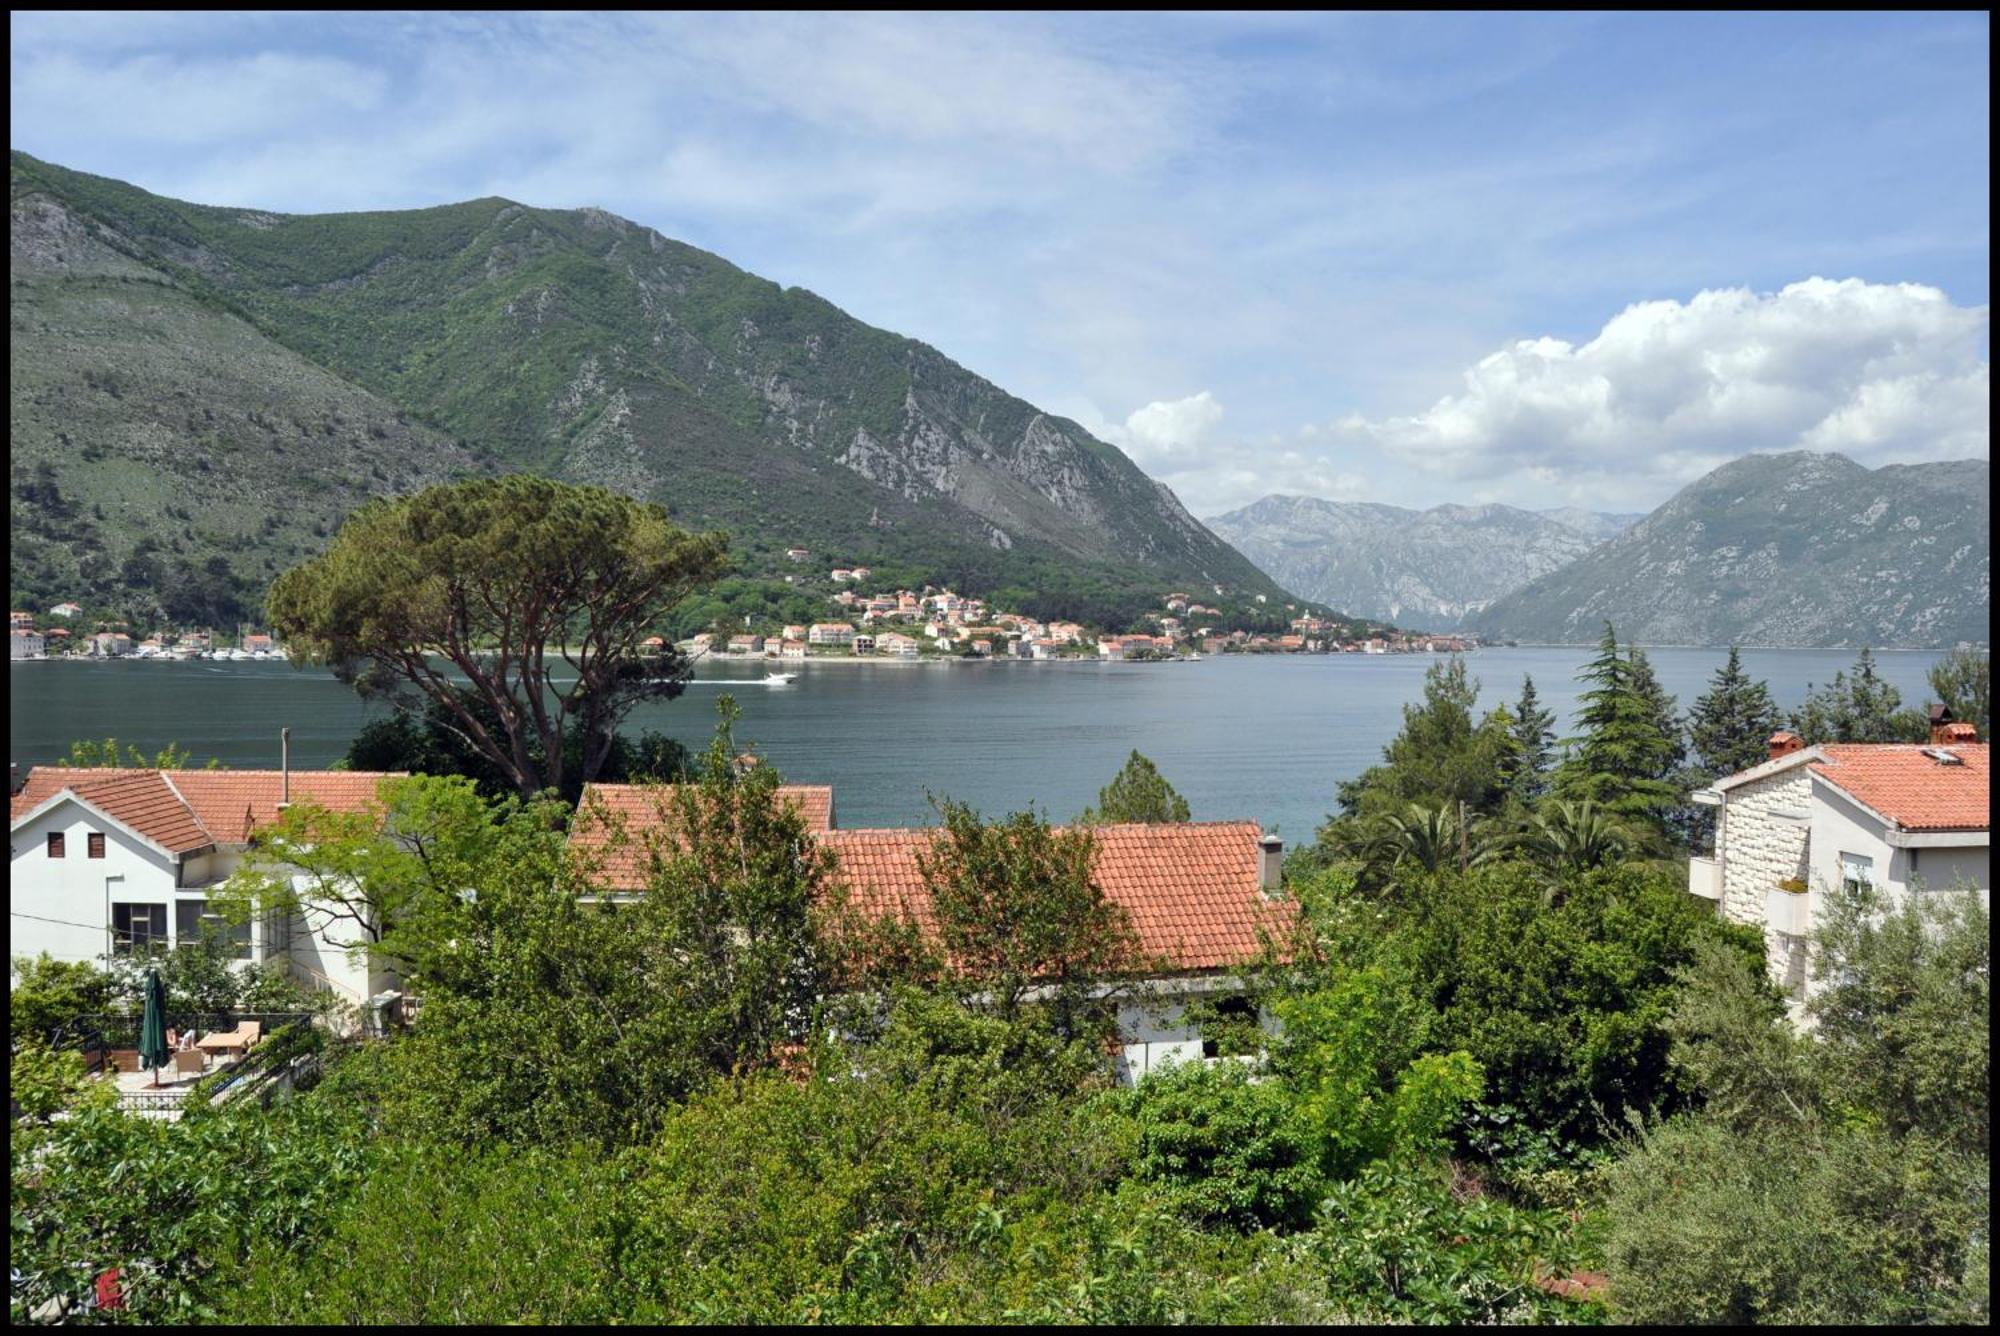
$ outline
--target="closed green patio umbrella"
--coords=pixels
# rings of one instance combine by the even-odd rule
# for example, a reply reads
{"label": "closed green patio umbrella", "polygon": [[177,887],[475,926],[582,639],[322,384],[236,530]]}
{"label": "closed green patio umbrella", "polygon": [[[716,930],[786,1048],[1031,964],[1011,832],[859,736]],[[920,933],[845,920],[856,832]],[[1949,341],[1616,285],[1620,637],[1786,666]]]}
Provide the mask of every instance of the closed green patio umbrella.
{"label": "closed green patio umbrella", "polygon": [[139,1050],[141,1065],[155,1071],[155,1085],[159,1085],[158,1070],[166,1065],[170,1056],[166,1038],[166,991],[157,969],[148,969],[144,992],[144,1005]]}

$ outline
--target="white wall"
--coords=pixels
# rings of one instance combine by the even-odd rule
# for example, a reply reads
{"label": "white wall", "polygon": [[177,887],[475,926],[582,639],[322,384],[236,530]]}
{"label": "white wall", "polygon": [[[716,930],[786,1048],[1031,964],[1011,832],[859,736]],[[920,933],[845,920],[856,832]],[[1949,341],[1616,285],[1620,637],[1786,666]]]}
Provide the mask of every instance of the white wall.
{"label": "white wall", "polygon": [[1727,791],[1719,819],[1716,845],[1722,864],[1721,914],[1730,921],[1766,927],[1767,960],[1774,980],[1792,987],[1803,982],[1805,967],[1804,940],[1768,928],[1766,895],[1779,880],[1796,877],[1812,881],[1808,857],[1812,802],[1810,770],[1801,764]]}
{"label": "white wall", "polygon": [[[169,934],[174,925],[175,860],[72,801],[64,801],[11,834],[9,955],[49,954],[60,961],[101,963],[110,948],[110,902],[165,905]],[[65,856],[55,860],[46,855],[47,836],[54,831],[64,834]],[[105,834],[105,858],[89,859],[87,835],[94,831]]]}

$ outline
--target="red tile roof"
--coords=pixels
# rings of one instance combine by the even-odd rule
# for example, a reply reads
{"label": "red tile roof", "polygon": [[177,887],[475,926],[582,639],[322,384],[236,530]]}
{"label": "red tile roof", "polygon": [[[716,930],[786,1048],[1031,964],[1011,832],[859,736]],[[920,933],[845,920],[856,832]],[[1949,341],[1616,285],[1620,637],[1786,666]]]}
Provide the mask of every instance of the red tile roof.
{"label": "red tile roof", "polygon": [[[10,821],[18,819],[66,789],[177,854],[214,845],[246,843],[254,827],[274,821],[283,789],[283,773],[275,770],[161,770],[122,768],[75,768],[39,766],[30,771],[22,790],[10,800]],[[289,779],[292,802],[312,801],[333,810],[360,811],[375,803],[378,782],[393,775],[377,772],[292,771]]]}
{"label": "red tile roof", "polygon": [[[672,816],[672,797],[678,785],[592,783],[585,786],[571,834],[571,847],[604,860],[596,876],[598,883],[613,891],[643,891],[647,880],[647,850],[642,838],[644,831],[664,825]],[[775,790],[781,800],[796,804],[810,831],[818,833],[832,829],[833,793],[831,786],[784,785]],[[615,840],[621,823],[628,838],[622,843]]]}
{"label": "red tile roof", "polygon": [[[1259,825],[1245,821],[1097,827],[1096,879],[1107,898],[1127,910],[1144,955],[1162,957],[1176,970],[1203,970],[1241,964],[1257,956],[1263,944],[1259,932],[1282,937],[1297,919],[1296,901],[1265,899],[1260,886]],[[847,886],[856,907],[871,915],[890,913],[910,918],[928,931],[936,928],[930,896],[916,859],[937,835],[934,829],[833,830],[821,838],[839,857],[838,879]]]}
{"label": "red tile roof", "polygon": [[1935,749],[1919,744],[1831,744],[1820,747],[1827,760],[1813,762],[1810,769],[1860,802],[1908,830],[1984,830],[1990,827],[1989,764],[1987,744],[1956,744],[1944,749],[1962,760],[1958,765],[1946,765],[1924,753]]}

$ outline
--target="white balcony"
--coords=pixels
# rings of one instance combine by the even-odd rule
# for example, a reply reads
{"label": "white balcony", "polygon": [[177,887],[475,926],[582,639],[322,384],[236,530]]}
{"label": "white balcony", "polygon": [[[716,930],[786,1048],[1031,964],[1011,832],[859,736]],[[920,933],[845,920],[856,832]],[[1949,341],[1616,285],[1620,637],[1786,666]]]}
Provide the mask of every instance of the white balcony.
{"label": "white balcony", "polygon": [[1697,856],[1689,859],[1688,889],[1691,894],[1712,901],[1719,901],[1722,893],[1722,881],[1719,861],[1714,858]]}
{"label": "white balcony", "polygon": [[1775,885],[1766,892],[1767,923],[1770,928],[1780,933],[1796,937],[1806,935],[1809,921],[1809,894],[1804,891],[1793,891]]}

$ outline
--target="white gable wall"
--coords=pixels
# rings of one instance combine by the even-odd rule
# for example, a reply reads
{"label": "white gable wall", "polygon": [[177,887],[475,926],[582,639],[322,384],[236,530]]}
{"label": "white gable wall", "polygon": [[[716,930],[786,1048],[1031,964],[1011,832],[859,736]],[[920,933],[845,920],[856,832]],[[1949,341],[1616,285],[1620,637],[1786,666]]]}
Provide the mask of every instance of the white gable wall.
{"label": "white gable wall", "polygon": [[[100,963],[110,948],[110,904],[115,901],[164,905],[170,934],[172,930],[176,871],[173,857],[133,837],[121,827],[73,801],[61,801],[11,833],[9,954],[34,956],[44,952],[61,961]],[[89,859],[87,836],[93,832],[105,834],[105,858]],[[56,860],[47,855],[47,835],[58,832],[64,834],[65,856]]]}

